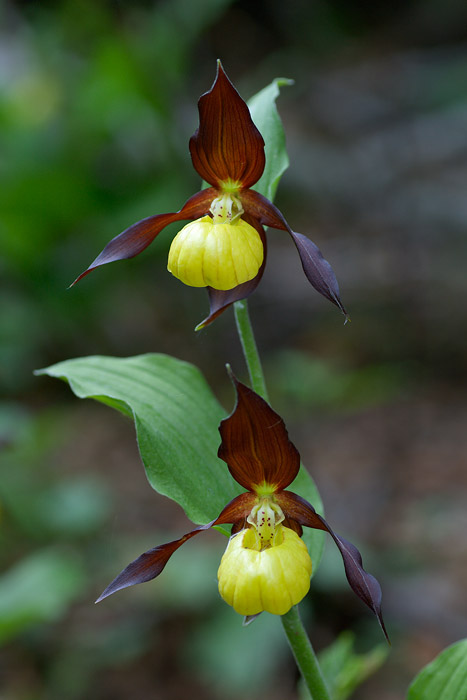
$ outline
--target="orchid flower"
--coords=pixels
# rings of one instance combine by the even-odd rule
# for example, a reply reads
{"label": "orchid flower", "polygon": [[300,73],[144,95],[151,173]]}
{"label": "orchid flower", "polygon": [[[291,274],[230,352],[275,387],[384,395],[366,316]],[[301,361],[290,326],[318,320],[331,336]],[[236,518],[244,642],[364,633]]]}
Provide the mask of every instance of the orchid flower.
{"label": "orchid flower", "polygon": [[283,420],[260,396],[232,376],[238,398],[232,415],[221,421],[219,429],[222,441],[217,455],[225,461],[233,478],[246,490],[227,504],[216,518],[205,525],[198,526],[180,538],[147,551],[125,568],[103,592],[99,601],[121,589],[154,579],[161,573],[174,552],[192,537],[217,525],[232,523],[232,533],[218,571],[218,584],[221,597],[240,614],[250,617],[265,611],[282,616],[302,600],[309,590],[312,562],[306,546],[301,538],[303,526],[329,532],[341,553],[348,582],[355,593],[376,615],[386,636],[381,610],[381,590],[378,581],[363,569],[361,556],[356,547],[334,532],[323,517],[318,514],[310,503],[287,488],[297,476],[300,466],[300,455],[290,440]]}
{"label": "orchid flower", "polygon": [[199,99],[199,127],[190,140],[189,147],[194,168],[209,187],[192,195],[178,212],[154,215],[137,222],[110,241],[89,267],[75,280],[74,284],[94,269],[107,263],[134,257],[144,250],[169,223],[184,220],[191,220],[175,237],[170,248],[168,263],[169,271],[187,285],[207,288],[210,301],[210,314],[196,329],[209,324],[232,303],[248,297],[258,286],[264,271],[267,247],[264,226],[287,231],[297,248],[306,277],[317,291],[346,313],[339,296],[339,289],[333,270],[314,243],[305,236],[292,230],[281,212],[266,198],[252,188],[262,175],[265,165],[264,140],[253,122],[248,108],[218,62],[217,74],[212,88]]}

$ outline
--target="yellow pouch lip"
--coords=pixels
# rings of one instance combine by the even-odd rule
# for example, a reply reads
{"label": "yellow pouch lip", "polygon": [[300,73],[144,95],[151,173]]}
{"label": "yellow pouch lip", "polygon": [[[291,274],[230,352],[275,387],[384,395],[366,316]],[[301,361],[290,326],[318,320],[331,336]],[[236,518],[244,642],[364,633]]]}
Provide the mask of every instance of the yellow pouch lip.
{"label": "yellow pouch lip", "polygon": [[274,614],[283,615],[303,599],[309,590],[312,565],[306,546],[296,533],[289,528],[279,525],[277,530],[283,537],[283,541],[260,551],[260,539],[254,528],[247,528],[231,538],[224,554],[218,571],[219,591],[222,598],[241,615],[254,615],[264,611]]}
{"label": "yellow pouch lip", "polygon": [[210,216],[206,216],[186,224],[175,237],[170,248],[167,269],[185,284],[195,287],[211,287],[218,290],[226,291],[252,279],[257,275],[264,258],[264,250],[261,238],[257,230],[241,218],[231,223],[214,223]]}

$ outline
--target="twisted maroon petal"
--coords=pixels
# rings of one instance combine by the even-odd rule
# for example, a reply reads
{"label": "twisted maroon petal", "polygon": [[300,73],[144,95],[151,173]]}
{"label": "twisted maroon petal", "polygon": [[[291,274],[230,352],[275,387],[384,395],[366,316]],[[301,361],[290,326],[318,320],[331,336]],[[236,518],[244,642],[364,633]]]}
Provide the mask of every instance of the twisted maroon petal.
{"label": "twisted maroon petal", "polygon": [[95,602],[98,602],[124,588],[149,581],[157,577],[163,570],[168,561],[175,551],[191,538],[201,532],[205,531],[218,524],[233,523],[244,520],[251,511],[255,503],[255,496],[250,493],[243,493],[236,497],[224,508],[219,516],[208,524],[199,526],[175,541],[160,545],[144,553],[130,564],[113,580]]}
{"label": "twisted maroon petal", "polygon": [[262,398],[232,375],[237,394],[237,401],[233,413],[221,422],[219,429],[222,441],[217,455],[226,462],[233,477],[241,485],[251,491],[266,484],[272,486],[274,491],[279,491],[289,485],[298,473],[300,462],[298,451],[290,441],[283,420]]}
{"label": "twisted maroon petal", "polygon": [[348,320],[348,314],[340,299],[338,283],[333,270],[329,263],[323,256],[319,248],[308,238],[304,235],[290,230],[289,232],[294,242],[299,254],[304,272],[308,280],[317,291],[338,307]]}
{"label": "twisted maroon petal", "polygon": [[285,491],[276,494],[276,499],[286,516],[296,521],[301,525],[328,532],[336,544],[342,556],[346,575],[349,584],[354,592],[376,615],[384,634],[389,642],[382,615],[381,607],[382,591],[376,578],[364,570],[361,554],[354,545],[335,533],[322,516],[318,515],[310,503],[293,492]]}
{"label": "twisted maroon petal", "polygon": [[89,267],[73,282],[71,287],[94,269],[105,264],[134,257],[143,251],[167,225],[178,220],[195,219],[207,214],[211,204],[218,192],[212,188],[208,188],[190,197],[179,212],[155,215],[144,219],[136,223],[110,241]]}
{"label": "twisted maroon petal", "polygon": [[216,78],[210,91],[201,96],[198,103],[199,113],[199,128],[192,137],[189,144],[193,165],[202,178],[215,187],[226,181],[231,180],[244,188],[248,188],[259,180],[264,169],[265,159],[263,138],[251,119],[249,109],[226,75],[219,60]]}
{"label": "twisted maroon petal", "polygon": [[334,304],[347,316],[347,313],[340,299],[338,282],[330,264],[324,258],[320,250],[312,241],[302,234],[294,232],[290,227],[279,209],[260,193],[249,190],[241,193],[240,197],[245,211],[258,220],[262,225],[288,231],[298,251],[306,277],[315,289]]}

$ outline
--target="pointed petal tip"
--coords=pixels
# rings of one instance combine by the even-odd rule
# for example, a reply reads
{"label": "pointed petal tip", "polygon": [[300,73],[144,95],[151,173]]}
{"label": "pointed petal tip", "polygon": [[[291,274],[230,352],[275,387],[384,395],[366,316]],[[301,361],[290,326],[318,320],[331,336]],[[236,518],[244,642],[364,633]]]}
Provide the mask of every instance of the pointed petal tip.
{"label": "pointed petal tip", "polygon": [[237,93],[237,89],[233,85],[230,80],[223,66],[222,61],[219,57],[216,62],[216,75],[215,82],[220,78],[227,80],[234,88]]}
{"label": "pointed petal tip", "polygon": [[249,625],[259,617],[262,613],[263,612],[261,612],[254,615],[248,615],[244,617],[242,624],[243,628]]}
{"label": "pointed petal tip", "polygon": [[94,268],[93,266],[90,266],[77,277],[66,289],[70,289],[76,285],[79,281],[90,273]]}
{"label": "pointed petal tip", "polygon": [[195,326],[194,331],[197,332],[198,332],[205,329],[208,325],[210,325],[209,317],[208,317]]}
{"label": "pointed petal tip", "polygon": [[121,590],[117,588],[114,590],[109,590],[111,587],[111,585],[106,588],[94,602],[94,604],[98,604],[99,603],[111,595],[118,590]]}
{"label": "pointed petal tip", "polygon": [[392,644],[388,635],[381,612],[380,614],[376,613],[377,618],[388,645],[392,647]]}

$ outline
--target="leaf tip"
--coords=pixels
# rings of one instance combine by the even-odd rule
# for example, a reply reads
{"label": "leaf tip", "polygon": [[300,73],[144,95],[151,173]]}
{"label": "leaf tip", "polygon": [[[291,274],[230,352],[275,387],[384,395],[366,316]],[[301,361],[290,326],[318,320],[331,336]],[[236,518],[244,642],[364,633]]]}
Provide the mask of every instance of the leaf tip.
{"label": "leaf tip", "polygon": [[228,375],[238,395],[238,390],[240,383],[233,371],[230,364],[226,363],[225,367]]}
{"label": "leaf tip", "polygon": [[276,78],[276,83],[278,87],[288,86],[292,86],[296,83],[294,79],[284,78]]}

